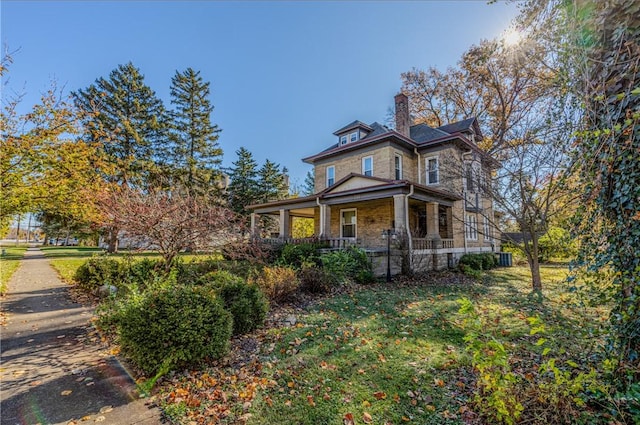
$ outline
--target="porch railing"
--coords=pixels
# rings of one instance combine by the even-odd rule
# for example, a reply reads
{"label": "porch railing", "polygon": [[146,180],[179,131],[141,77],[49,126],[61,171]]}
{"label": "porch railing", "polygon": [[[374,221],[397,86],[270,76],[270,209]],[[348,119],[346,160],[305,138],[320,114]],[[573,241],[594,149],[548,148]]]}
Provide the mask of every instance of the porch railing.
{"label": "porch railing", "polygon": [[265,243],[274,245],[287,244],[319,243],[326,246],[328,248],[345,248],[357,245],[357,240],[353,238],[319,238],[315,237],[303,238],[294,238],[288,237],[286,238],[278,237],[276,238],[262,238],[261,241]]}
{"label": "porch railing", "polygon": [[438,240],[423,238],[413,238],[412,240],[413,250],[440,249],[451,249],[454,247],[454,243],[453,239],[442,239]]}

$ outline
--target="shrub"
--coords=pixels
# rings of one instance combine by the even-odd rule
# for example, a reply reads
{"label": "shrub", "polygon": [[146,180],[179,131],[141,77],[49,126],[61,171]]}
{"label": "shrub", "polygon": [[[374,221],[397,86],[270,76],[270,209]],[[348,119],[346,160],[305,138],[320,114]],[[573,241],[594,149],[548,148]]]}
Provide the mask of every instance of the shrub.
{"label": "shrub", "polygon": [[145,372],[150,374],[179,367],[194,365],[207,358],[220,358],[227,352],[232,331],[232,318],[230,313],[225,310],[222,302],[211,289],[189,286],[177,286],[150,291],[139,297],[132,297],[123,301],[116,322],[119,339],[124,354],[130,358]]}
{"label": "shrub", "polygon": [[482,269],[485,270],[489,270],[495,268],[497,265],[497,261],[494,253],[484,253],[478,255],[481,257],[482,265]]}
{"label": "shrub", "polygon": [[321,258],[323,266],[326,272],[334,276],[339,282],[343,282],[352,279],[356,280],[356,277],[363,271],[371,271],[371,264],[366,254],[362,249],[356,248],[350,248],[346,250],[333,251],[322,255]]}
{"label": "shrub", "polygon": [[462,270],[462,266],[467,266],[473,270],[477,270],[479,271],[483,270],[482,261],[482,257],[477,254],[464,254],[459,261],[459,265]]}
{"label": "shrub", "polygon": [[74,278],[80,288],[86,291],[93,291],[105,284],[117,286],[122,281],[124,274],[120,262],[112,258],[100,257],[92,257],[80,266],[76,271]]}
{"label": "shrub", "polygon": [[197,281],[199,284],[208,286],[216,291],[226,285],[233,284],[245,284],[242,278],[228,271],[224,270],[216,270],[208,273],[200,277]]}
{"label": "shrub", "polygon": [[258,286],[269,299],[277,302],[286,300],[288,298],[298,289],[299,282],[295,272],[292,268],[275,266],[277,267],[265,267],[260,275],[256,278],[255,282]]}
{"label": "shrub", "polygon": [[179,282],[195,282],[204,275],[219,268],[220,261],[213,258],[208,258],[204,259],[199,259],[198,261],[184,262],[177,261],[175,267],[178,272],[177,278]]}
{"label": "shrub", "polygon": [[297,244],[288,244],[284,246],[277,262],[280,265],[292,267],[300,270],[305,264],[317,265],[321,264],[318,252],[319,245],[314,243]]}
{"label": "shrub", "polygon": [[300,287],[303,291],[316,294],[319,293],[328,293],[331,289],[337,282],[334,276],[323,269],[324,268],[313,266],[307,266],[298,272],[298,276],[300,281]]}
{"label": "shrub", "polygon": [[376,280],[375,276],[372,270],[368,269],[363,269],[358,272],[354,278],[355,282],[359,284],[369,284],[375,282]]}
{"label": "shrub", "polygon": [[263,324],[268,310],[268,303],[265,297],[259,288],[254,285],[249,285],[241,280],[225,283],[216,291],[224,303],[225,309],[231,313],[233,317],[233,331],[236,335],[250,332],[257,328]]}

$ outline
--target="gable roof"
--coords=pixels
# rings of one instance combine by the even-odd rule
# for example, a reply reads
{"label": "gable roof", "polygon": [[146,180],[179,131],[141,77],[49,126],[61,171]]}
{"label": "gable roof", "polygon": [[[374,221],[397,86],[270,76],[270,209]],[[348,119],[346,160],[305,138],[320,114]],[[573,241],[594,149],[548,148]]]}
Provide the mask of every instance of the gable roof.
{"label": "gable roof", "polygon": [[358,120],[356,120],[352,122],[341,128],[333,133],[336,136],[340,134],[356,128],[362,128],[368,131],[372,131],[372,128],[364,123]]}
{"label": "gable roof", "polygon": [[433,128],[425,124],[418,124],[410,127],[410,138],[419,144],[423,143],[442,137],[450,135],[450,133],[444,131],[439,129]]}

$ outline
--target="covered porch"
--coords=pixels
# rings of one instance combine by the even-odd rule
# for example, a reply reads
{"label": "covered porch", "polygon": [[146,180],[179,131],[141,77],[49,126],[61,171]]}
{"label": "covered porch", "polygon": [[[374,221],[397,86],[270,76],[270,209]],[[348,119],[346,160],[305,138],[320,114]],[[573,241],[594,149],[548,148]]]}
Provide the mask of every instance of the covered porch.
{"label": "covered porch", "polygon": [[[312,196],[249,206],[252,212],[251,221],[253,235],[271,243],[301,243],[313,241],[322,241],[330,248],[344,248],[350,246],[357,246],[372,252],[386,252],[387,242],[382,233],[391,233],[395,249],[409,250],[413,254],[446,254],[455,250],[453,211],[454,203],[460,199],[455,195],[404,181],[386,181],[358,176],[357,181],[337,183],[331,189]],[[293,235],[293,221],[298,218],[313,219],[313,233],[308,235]],[[265,235],[258,226],[262,215],[274,217],[278,224],[277,234]]]}

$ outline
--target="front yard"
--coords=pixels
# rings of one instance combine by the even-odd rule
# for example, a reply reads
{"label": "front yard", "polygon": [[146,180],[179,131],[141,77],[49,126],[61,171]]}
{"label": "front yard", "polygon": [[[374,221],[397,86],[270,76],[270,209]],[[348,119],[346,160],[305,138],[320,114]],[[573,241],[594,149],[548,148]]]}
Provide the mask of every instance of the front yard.
{"label": "front yard", "polygon": [[[484,331],[504,344],[514,374],[526,383],[545,359],[556,358],[560,369],[586,370],[599,341],[598,328],[608,315],[605,308],[583,308],[564,280],[568,269],[560,267],[543,267],[544,300],[530,296],[527,268],[515,267],[488,271],[483,283],[475,283],[454,273],[435,274],[417,281],[402,280],[396,283],[354,287],[337,296],[320,298],[301,308],[287,307],[272,310],[272,319],[266,328],[253,335],[235,338],[231,355],[221,361],[197,371],[186,371],[168,376],[159,385],[157,396],[166,413],[175,423],[322,424],[403,424],[481,423],[473,403],[475,384],[470,355],[466,349],[458,300],[464,297],[472,300],[485,325]],[[544,332],[532,336],[530,317],[539,317],[544,325]],[[569,405],[567,413],[581,414]],[[527,402],[527,394],[521,394],[522,400]]]}

